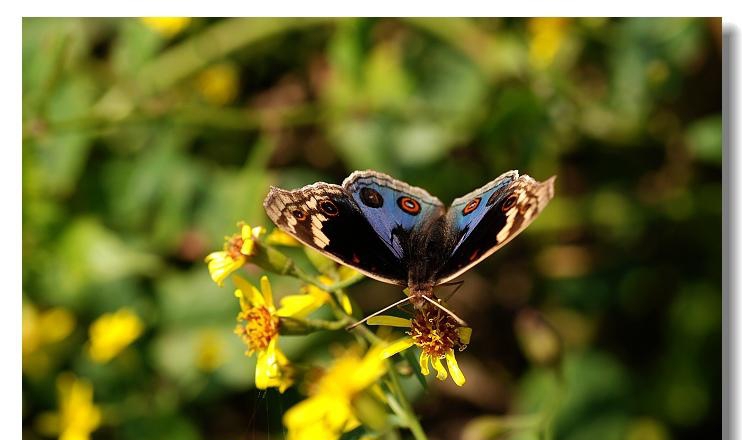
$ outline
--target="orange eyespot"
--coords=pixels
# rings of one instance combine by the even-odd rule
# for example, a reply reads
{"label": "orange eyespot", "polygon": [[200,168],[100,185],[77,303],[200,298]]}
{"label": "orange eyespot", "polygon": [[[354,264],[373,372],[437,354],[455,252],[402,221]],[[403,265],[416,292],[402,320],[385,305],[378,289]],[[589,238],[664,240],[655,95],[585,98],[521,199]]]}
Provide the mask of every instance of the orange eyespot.
{"label": "orange eyespot", "polygon": [[507,211],[514,206],[517,200],[517,196],[515,195],[510,195],[505,201],[502,206],[502,211]]}
{"label": "orange eyespot", "polygon": [[467,215],[471,213],[475,210],[476,210],[479,205],[481,201],[481,200],[480,196],[469,201],[463,209],[462,211],[464,215]]}
{"label": "orange eyespot", "polygon": [[418,201],[409,197],[404,196],[397,199],[398,206],[405,212],[411,215],[416,215],[421,211],[421,207]]}
{"label": "orange eyespot", "polygon": [[302,210],[298,209],[296,209],[292,211],[292,214],[297,220],[302,221],[306,219],[307,218],[307,214]]}

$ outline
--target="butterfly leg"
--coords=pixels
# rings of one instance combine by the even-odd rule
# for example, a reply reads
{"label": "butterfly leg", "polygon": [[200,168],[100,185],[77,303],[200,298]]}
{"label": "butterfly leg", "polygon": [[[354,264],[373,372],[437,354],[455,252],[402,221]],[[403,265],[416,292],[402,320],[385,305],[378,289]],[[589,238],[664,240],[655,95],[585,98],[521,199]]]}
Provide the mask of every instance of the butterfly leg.
{"label": "butterfly leg", "polygon": [[450,310],[441,304],[438,301],[427,296],[422,296],[423,299],[428,301],[431,304],[439,308],[448,314],[462,326],[467,326],[467,323]]}
{"label": "butterfly leg", "polygon": [[461,281],[457,281],[440,284],[439,286],[455,286],[454,290],[445,298],[442,300],[445,302],[449,301],[460,288],[463,284],[465,280],[459,280]]}
{"label": "butterfly leg", "polygon": [[406,297],[366,317],[361,320],[346,327],[346,330],[351,330],[369,320],[369,319],[400,305],[410,300],[411,297],[407,296]]}

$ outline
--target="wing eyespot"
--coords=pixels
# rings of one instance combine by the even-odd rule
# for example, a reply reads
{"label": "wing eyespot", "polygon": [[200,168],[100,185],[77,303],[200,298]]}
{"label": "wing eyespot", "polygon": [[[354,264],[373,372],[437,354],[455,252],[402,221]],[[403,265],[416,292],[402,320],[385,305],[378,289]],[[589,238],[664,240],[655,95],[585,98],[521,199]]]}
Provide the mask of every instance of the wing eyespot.
{"label": "wing eyespot", "polygon": [[476,197],[468,202],[462,211],[463,215],[465,216],[471,213],[477,209],[481,201],[481,197]]}
{"label": "wing eyespot", "polygon": [[307,213],[300,209],[294,209],[291,213],[295,219],[299,221],[303,221],[307,219]]}
{"label": "wing eyespot", "polygon": [[507,211],[512,208],[515,204],[517,200],[517,196],[515,195],[510,195],[504,202],[501,208],[503,212]]}
{"label": "wing eyespot", "polygon": [[362,202],[367,206],[374,208],[379,208],[383,206],[384,202],[383,198],[379,192],[369,187],[365,187],[360,190],[360,197]]}
{"label": "wing eyespot", "polygon": [[334,217],[339,215],[339,210],[335,203],[330,200],[323,200],[318,205],[322,213],[330,217]]}
{"label": "wing eyespot", "polygon": [[421,207],[419,202],[411,197],[403,196],[398,199],[397,202],[398,206],[406,213],[412,215],[416,215],[420,213]]}

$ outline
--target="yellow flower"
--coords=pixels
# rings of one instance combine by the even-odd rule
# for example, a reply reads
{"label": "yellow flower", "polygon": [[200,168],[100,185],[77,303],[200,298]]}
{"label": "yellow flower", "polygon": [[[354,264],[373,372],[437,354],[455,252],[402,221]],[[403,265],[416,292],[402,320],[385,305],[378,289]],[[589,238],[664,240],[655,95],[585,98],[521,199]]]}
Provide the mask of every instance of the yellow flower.
{"label": "yellow flower", "polygon": [[244,265],[247,261],[248,257],[254,256],[257,252],[259,248],[258,240],[261,235],[265,233],[265,229],[259,226],[252,228],[246,224],[237,224],[241,226],[241,233],[232,235],[231,237],[225,237],[225,241],[223,251],[212,252],[205,258],[211,278],[221,287],[225,279],[232,273]]}
{"label": "yellow flower", "polygon": [[566,35],[566,28],[569,20],[564,18],[530,18],[528,24],[528,28],[531,35],[529,45],[529,58],[533,66],[537,68],[546,68],[551,64],[563,43]]}
{"label": "yellow flower", "polygon": [[59,440],[86,440],[90,438],[90,433],[97,429],[101,421],[101,410],[93,404],[93,388],[89,381],[82,379],[77,379],[72,373],[64,373],[58,377],[57,383],[59,404],[58,413],[43,413],[38,420],[38,425],[41,430],[50,435],[59,434]]}
{"label": "yellow flower", "polygon": [[303,318],[323,304],[326,300],[320,295],[290,295],[282,298],[280,308],[276,309],[274,304],[271,286],[267,276],[261,277],[261,291],[240,277],[235,275],[233,279],[236,286],[235,295],[239,298],[241,310],[237,317],[238,324],[234,332],[240,336],[248,349],[245,354],[250,355],[257,351],[257,358],[255,378],[257,389],[265,389],[269,387],[278,387],[281,393],[293,383],[293,372],[288,360],[278,347],[277,343],[279,334],[280,317]]}
{"label": "yellow flower", "polygon": [[30,355],[45,345],[60,341],[67,337],[73,330],[75,326],[75,319],[74,315],[64,308],[51,308],[40,312],[33,304],[28,303],[24,303],[22,307],[22,352],[24,356]]}
{"label": "yellow flower", "polygon": [[386,371],[386,361],[381,355],[382,347],[373,347],[361,358],[357,350],[348,350],[336,359],[318,380],[311,385],[310,397],[291,408],[285,413],[283,421],[288,430],[288,440],[336,439],[346,432],[358,426],[359,422],[355,412],[354,401],[367,389],[373,386]]}
{"label": "yellow flower", "polygon": [[113,313],[109,313],[102,315],[90,325],[89,332],[90,343],[88,349],[90,357],[96,362],[101,363],[105,363],[109,361],[113,358],[140,336],[143,331],[144,326],[139,317],[131,310],[127,308],[123,308]]}
{"label": "yellow flower", "polygon": [[449,376],[441,360],[445,359],[451,377],[458,386],[464,386],[465,378],[457,363],[455,356],[455,349],[463,350],[469,342],[471,335],[471,328],[460,326],[449,314],[427,303],[422,309],[418,309],[412,319],[408,319],[392,316],[381,315],[368,320],[369,325],[382,325],[409,328],[406,336],[391,343],[382,351],[382,357],[387,358],[414,345],[421,347],[420,365],[422,373],[427,376],[430,372],[429,367],[430,362],[436,371],[436,377],[440,380],[444,380]]}
{"label": "yellow flower", "polygon": [[48,346],[64,339],[71,334],[75,327],[75,317],[71,312],[63,308],[57,307],[41,311],[36,308],[33,304],[24,302],[22,308],[22,369],[25,374],[36,377],[42,377],[52,368],[55,360],[52,351],[46,350]]}
{"label": "yellow flower", "polygon": [[176,35],[188,26],[191,20],[189,17],[144,17],[139,19],[148,27],[165,37],[170,38]]}
{"label": "yellow flower", "polygon": [[217,106],[222,106],[231,102],[236,98],[238,92],[239,82],[239,78],[237,70],[233,65],[226,63],[221,63],[212,66],[204,70],[196,77],[195,84],[196,88],[206,101]]}

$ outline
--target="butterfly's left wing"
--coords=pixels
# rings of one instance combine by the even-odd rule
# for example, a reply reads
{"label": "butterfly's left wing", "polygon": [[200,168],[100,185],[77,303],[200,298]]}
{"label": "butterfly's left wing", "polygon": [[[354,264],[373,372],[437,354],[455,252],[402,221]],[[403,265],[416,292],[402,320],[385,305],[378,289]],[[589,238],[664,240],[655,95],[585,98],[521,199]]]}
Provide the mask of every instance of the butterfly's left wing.
{"label": "butterfly's left wing", "polygon": [[371,277],[384,282],[400,285],[406,285],[408,276],[406,262],[394,253],[390,243],[380,238],[351,195],[342,187],[321,182],[290,191],[272,187],[264,202],[266,213],[277,226],[303,243],[336,261],[350,266]]}
{"label": "butterfly's left wing", "polygon": [[456,236],[454,248],[449,258],[437,273],[438,284],[455,278],[499,249],[528,226],[544,208],[554,195],[554,176],[543,182],[539,182],[526,175],[519,176],[518,171],[513,170],[505,173],[486,185],[454,201],[448,211],[447,218],[453,232]]}

